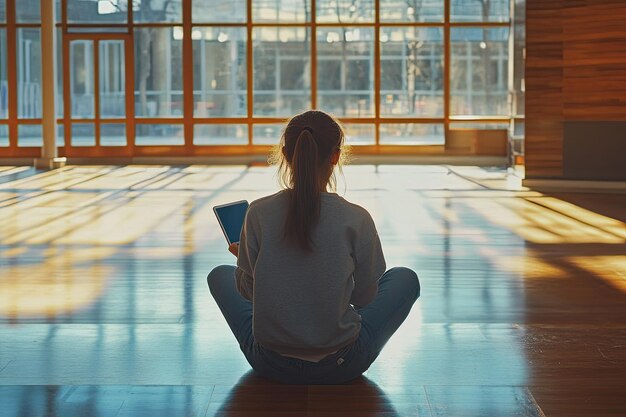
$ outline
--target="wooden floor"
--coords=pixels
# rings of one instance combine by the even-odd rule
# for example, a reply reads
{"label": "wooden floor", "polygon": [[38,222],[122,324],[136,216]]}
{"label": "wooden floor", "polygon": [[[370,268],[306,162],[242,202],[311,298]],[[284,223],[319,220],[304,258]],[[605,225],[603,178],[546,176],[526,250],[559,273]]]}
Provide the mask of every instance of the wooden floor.
{"label": "wooden floor", "polygon": [[346,386],[280,386],[253,375],[206,287],[205,275],[215,265],[234,262],[210,208],[216,204],[244,198],[250,200],[276,191],[272,168],[256,167],[81,166],[42,173],[26,167],[0,167],[0,416],[423,416],[496,417],[511,416],[626,416],[626,195],[578,194],[548,195],[522,189],[517,178],[499,170],[434,166],[354,166],[346,168],[347,198],[368,208],[377,223],[389,266],[402,265],[416,269],[422,284],[422,295],[407,320],[363,378]]}

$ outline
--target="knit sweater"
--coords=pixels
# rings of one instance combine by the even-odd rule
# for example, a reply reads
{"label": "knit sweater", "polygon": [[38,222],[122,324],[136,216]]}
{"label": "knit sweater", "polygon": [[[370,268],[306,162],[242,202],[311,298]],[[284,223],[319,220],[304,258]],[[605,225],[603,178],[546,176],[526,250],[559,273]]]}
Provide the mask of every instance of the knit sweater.
{"label": "knit sweater", "polygon": [[370,214],[363,208],[333,193],[322,193],[319,220],[312,230],[313,251],[308,252],[284,237],[284,226],[288,205],[288,195],[285,190],[252,202],[247,212],[241,236],[238,260],[235,274],[237,288],[241,295],[253,302],[253,333],[256,340],[262,347],[287,356],[321,356],[332,353],[352,343],[359,335],[361,318],[355,309],[371,303],[377,294],[378,282],[386,267],[379,237]]}

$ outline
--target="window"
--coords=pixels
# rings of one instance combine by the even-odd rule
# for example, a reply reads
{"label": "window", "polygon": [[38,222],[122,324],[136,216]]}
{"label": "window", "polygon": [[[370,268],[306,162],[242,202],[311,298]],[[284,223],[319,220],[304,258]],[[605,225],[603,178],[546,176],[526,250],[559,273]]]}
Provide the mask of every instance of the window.
{"label": "window", "polygon": [[235,124],[230,125],[218,124],[212,124],[208,125],[200,124],[196,124],[194,128],[194,145],[248,145],[248,129],[247,125]]}
{"label": "window", "polygon": [[0,147],[8,147],[9,145],[8,127],[9,126],[0,124]]}
{"label": "window", "polygon": [[94,123],[71,123],[71,138],[72,146],[80,147],[91,146],[95,146],[96,142],[95,135],[95,127]]}
{"label": "window", "polygon": [[246,22],[246,11],[247,7],[246,0],[194,0],[192,7],[192,21],[195,23],[221,23]]}
{"label": "window", "polygon": [[16,0],[15,5],[16,23],[40,23],[41,19],[40,14],[40,0]]}
{"label": "window", "polygon": [[[342,86],[343,73],[341,60],[329,58],[330,59],[324,59],[318,56],[318,96],[327,92],[334,92],[338,90],[341,90]],[[320,73],[324,76],[319,76]]]}
{"label": "window", "polygon": [[136,145],[140,146],[159,145],[164,145],[175,146],[184,144],[184,133],[182,125],[170,124],[138,124],[136,127]]}
{"label": "window", "polygon": [[8,86],[7,61],[6,29],[0,27],[0,119],[8,119]]}
{"label": "window", "polygon": [[254,115],[286,117],[310,108],[310,31],[305,28],[281,27],[262,27],[253,29],[254,73]]}
{"label": "window", "polygon": [[138,117],[182,117],[183,113],[182,44],[182,27],[141,27],[134,30],[135,38],[135,113]]}
{"label": "window", "polygon": [[[82,157],[100,146],[99,155],[124,151],[123,155],[190,154],[233,153],[233,146],[242,146],[242,153],[278,143],[286,117],[314,107],[337,115],[346,127],[347,141],[357,147],[443,145],[450,128],[465,123],[491,129],[496,123],[523,126],[524,102],[524,0],[342,0],[194,0],[55,0],[58,18],[57,29],[57,111],[60,132],[68,135],[67,145],[78,146]],[[39,0],[9,0],[13,16],[7,16],[7,0],[0,0],[0,157],[16,146],[40,147],[42,104],[41,20]],[[509,66],[509,44],[514,62]]]}
{"label": "window", "polygon": [[36,28],[17,28],[17,65],[18,99],[18,118],[41,118],[41,54],[40,29]]}
{"label": "window", "polygon": [[305,80],[306,76],[305,72],[306,68],[306,63],[298,59],[289,59],[288,57],[280,60],[280,73],[279,82],[281,90],[289,90],[302,91],[305,87]]}
{"label": "window", "polygon": [[97,24],[101,26],[109,24],[122,24],[127,23],[128,15],[127,9],[129,0],[67,0],[67,19],[69,23],[93,24]]}
{"label": "window", "polygon": [[125,146],[127,143],[126,125],[118,123],[104,123],[100,125],[100,144],[103,146]]}
{"label": "window", "polygon": [[284,125],[282,124],[258,124],[254,126],[253,133],[253,143],[257,145],[274,145],[278,143],[281,135],[283,131]]}
{"label": "window", "polygon": [[317,34],[317,59],[318,107],[339,116],[348,117],[370,117],[374,115],[374,29],[364,27],[331,27],[318,29]]}
{"label": "window", "polygon": [[375,126],[371,124],[365,124],[347,123],[343,125],[346,137],[346,143],[350,145],[375,145]]}
{"label": "window", "polygon": [[451,22],[507,22],[509,19],[509,6],[510,0],[451,0]]}
{"label": "window", "polygon": [[392,145],[442,145],[445,143],[444,136],[444,128],[443,124],[413,123],[403,123],[401,124],[381,124],[380,129],[381,143]]}
{"label": "window", "polygon": [[465,116],[469,115],[490,116],[508,116],[510,112],[508,101],[508,40],[509,32],[508,28],[463,28],[451,28],[451,114]]}
{"label": "window", "polygon": [[444,0],[380,0],[381,22],[443,22],[444,18]]}
{"label": "window", "polygon": [[194,116],[199,117],[222,117],[247,116],[247,102],[246,33],[245,28],[211,27],[204,28],[194,28],[192,32],[194,67]]}
{"label": "window", "polygon": [[443,32],[441,28],[421,27],[389,27],[381,29],[380,43],[381,61],[381,95],[380,112],[382,116],[399,117],[442,117],[444,112],[443,83]]}
{"label": "window", "polygon": [[363,0],[359,1],[351,0],[319,0],[316,2],[317,8],[317,22],[324,23],[335,23],[374,22],[374,0]]}
{"label": "window", "polygon": [[310,21],[311,17],[310,10],[310,2],[307,0],[254,0],[252,3],[252,16],[253,22],[260,23],[293,23],[297,22],[301,23]]}
{"label": "window", "polygon": [[124,42],[119,40],[101,40],[99,43],[99,82],[100,118],[121,118],[125,116],[126,109],[125,104],[125,65]]}
{"label": "window", "polygon": [[41,125],[37,124],[20,124],[18,127],[18,147],[38,147],[42,146],[42,129]]}
{"label": "window", "polygon": [[[135,23],[151,23],[174,22],[178,23],[182,22],[182,4],[183,0],[133,0],[133,18]],[[98,1],[99,5],[110,2]],[[119,0],[120,4],[123,0]]]}
{"label": "window", "polygon": [[93,41],[83,40],[70,42],[70,90],[71,92],[72,118],[95,118],[95,113],[94,73],[93,64],[94,60],[93,53]]}

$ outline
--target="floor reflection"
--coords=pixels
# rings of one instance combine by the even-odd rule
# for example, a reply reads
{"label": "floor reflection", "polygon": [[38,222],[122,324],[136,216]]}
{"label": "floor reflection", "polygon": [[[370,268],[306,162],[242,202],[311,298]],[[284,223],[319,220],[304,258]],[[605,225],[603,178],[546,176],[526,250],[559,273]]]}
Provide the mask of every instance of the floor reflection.
{"label": "floor reflection", "polygon": [[255,375],[253,371],[248,371],[235,385],[199,386],[156,386],[106,385],[56,386],[0,386],[0,417],[175,417],[266,417],[270,416],[355,417],[431,417],[442,416],[477,417],[500,417],[504,416],[537,417],[543,416],[528,389],[522,387],[502,386],[428,386],[410,385],[381,387],[364,376],[348,384],[323,386],[277,385]]}
{"label": "floor reflection", "polygon": [[[286,395],[248,376],[238,379],[250,369],[206,288],[205,276],[215,265],[234,262],[212,212],[213,205],[244,198],[250,200],[276,191],[272,168],[235,166],[129,167],[91,166],[44,172],[18,168],[0,170],[0,394],[11,415],[114,415],[158,415],[155,410],[172,405],[169,415],[202,415],[200,408],[236,416],[247,403],[237,400],[262,391],[260,410],[272,397],[313,416],[331,411],[314,407],[342,407],[336,395],[358,404],[365,397],[365,411],[379,409],[383,415],[424,415],[428,403],[433,415],[533,415],[528,389],[552,411],[568,407],[561,399],[589,398],[577,384],[607,387],[590,393],[621,413],[626,405],[616,393],[626,371],[626,359],[620,354],[626,322],[626,195],[547,195],[510,186],[506,171],[455,168],[457,176],[440,166],[354,166],[346,168],[347,198],[368,208],[377,224],[389,266],[404,265],[417,270],[424,292],[415,309],[366,375],[372,380],[362,388],[284,388]],[[290,398],[317,399],[317,405],[290,404]]]}
{"label": "floor reflection", "polygon": [[[331,415],[359,416],[366,417],[399,415],[392,400],[372,381],[363,376],[347,385],[318,386],[277,385],[256,375],[254,371],[250,371],[243,375],[234,387],[216,386],[206,416],[217,417],[265,417],[271,415],[300,416]],[[430,414],[425,396],[410,396],[410,406],[415,416],[425,416]]]}
{"label": "floor reflection", "polygon": [[0,417],[141,417],[145,416],[182,417],[203,417],[209,404],[211,394],[213,390],[213,386],[164,386],[93,385],[83,386],[0,386],[0,398],[2,402]]}

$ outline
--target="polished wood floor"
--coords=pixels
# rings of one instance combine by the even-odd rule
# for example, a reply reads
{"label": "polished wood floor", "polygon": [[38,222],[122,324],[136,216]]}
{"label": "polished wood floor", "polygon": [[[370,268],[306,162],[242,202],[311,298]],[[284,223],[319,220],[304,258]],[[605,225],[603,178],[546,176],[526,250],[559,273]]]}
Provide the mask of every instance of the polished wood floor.
{"label": "polished wood floor", "polygon": [[500,170],[434,166],[353,166],[346,168],[347,198],[368,208],[377,222],[389,266],[404,265],[416,270],[422,282],[422,296],[404,324],[363,378],[345,386],[280,386],[253,375],[206,288],[205,275],[215,265],[233,262],[211,210],[213,205],[243,198],[251,200],[277,190],[271,167],[80,166],[45,173],[25,167],[0,167],[0,416],[431,416],[487,417],[518,416],[579,417],[626,416],[626,195],[578,194],[549,195],[520,188],[519,179]]}

